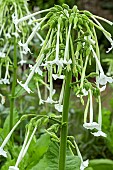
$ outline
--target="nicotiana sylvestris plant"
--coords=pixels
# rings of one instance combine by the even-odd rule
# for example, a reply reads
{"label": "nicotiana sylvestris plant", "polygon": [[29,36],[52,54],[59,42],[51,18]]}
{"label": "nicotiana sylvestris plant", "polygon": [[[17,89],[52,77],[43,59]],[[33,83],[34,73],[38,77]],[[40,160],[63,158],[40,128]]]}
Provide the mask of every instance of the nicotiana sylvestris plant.
{"label": "nicotiana sylvestris plant", "polygon": [[[57,126],[61,127],[60,128],[60,137],[58,137],[48,129],[46,132],[49,133],[52,138],[54,137],[56,142],[60,143],[58,170],[65,170],[66,160],[66,148],[75,148],[79,157],[81,161],[80,170],[84,170],[88,165],[88,160],[84,161],[77,145],[74,138],[68,136],[68,115],[70,95],[70,89],[74,90],[76,96],[80,98],[83,105],[84,103],[83,97],[87,95],[87,102],[86,107],[84,113],[84,128],[91,130],[92,135],[97,136],[101,136],[105,137],[107,136],[102,130],[102,124],[101,101],[101,92],[105,90],[107,83],[113,83],[112,77],[106,76],[100,62],[100,54],[96,32],[96,29],[98,29],[103,32],[103,33],[110,43],[111,47],[107,50],[107,54],[113,47],[113,41],[110,33],[106,31],[99,21],[104,21],[112,26],[112,22],[109,21],[101,17],[92,14],[88,11],[85,10],[79,11],[75,5],[71,10],[68,5],[64,4],[61,6],[56,5],[52,8],[35,13],[27,15],[19,19],[16,16],[13,21],[15,25],[15,30],[19,35],[22,30],[22,23],[30,19],[34,16],[44,12],[48,12],[44,17],[34,21],[35,24],[32,32],[25,42],[17,41],[25,55],[30,51],[29,44],[35,35],[40,30],[44,29],[48,30],[45,40],[43,42],[42,47],[34,65],[35,66],[30,66],[30,73],[27,78],[25,82],[18,80],[17,81],[28,93],[32,93],[34,91],[29,87],[29,83],[34,80],[33,79],[34,76],[40,76],[40,80],[36,82],[36,87],[38,92],[39,100],[39,104],[48,103],[53,104],[55,108],[58,112],[62,113],[62,121],[59,120],[60,117],[55,115],[51,118],[58,122]],[[48,116],[42,116],[40,119],[36,116],[35,118],[31,119],[30,123],[33,124],[34,129],[32,129],[31,135],[28,128],[24,142],[16,163],[15,166],[10,166],[9,169],[12,170],[17,170],[20,162],[26,153],[33,136],[37,130],[38,125],[40,125],[49,120]],[[62,86],[60,94],[58,100],[54,96],[56,92],[53,82],[58,79],[62,79]],[[98,120],[95,119],[93,108],[93,98],[96,98],[99,106],[98,115]],[[43,94],[41,93],[39,83],[43,84],[48,91],[48,96],[46,100],[42,98]],[[87,75],[86,71],[88,65],[95,65],[95,71]],[[48,83],[45,83],[41,77],[43,77],[43,68],[47,70],[48,76]],[[72,83],[72,77],[76,80]],[[6,156],[5,150],[2,155]],[[1,151],[3,151],[3,147],[1,147]]]}

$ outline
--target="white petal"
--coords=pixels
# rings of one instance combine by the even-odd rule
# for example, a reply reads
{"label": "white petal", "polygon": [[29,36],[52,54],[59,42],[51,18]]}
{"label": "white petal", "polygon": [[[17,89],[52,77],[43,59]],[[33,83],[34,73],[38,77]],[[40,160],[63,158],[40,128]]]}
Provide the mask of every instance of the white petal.
{"label": "white petal", "polygon": [[87,96],[88,95],[88,91],[84,88],[83,90],[82,88],[83,96]]}
{"label": "white petal", "polygon": [[94,122],[90,123],[84,123],[83,126],[84,128],[92,130],[93,129],[97,129],[98,131],[100,127],[98,123]]}
{"label": "white petal", "polygon": [[87,166],[88,168],[89,160],[85,160],[87,161],[84,161],[81,163],[80,170],[84,170]]}
{"label": "white petal", "polygon": [[17,63],[20,64],[22,67],[24,63],[25,64],[27,61],[25,60],[21,60]]}
{"label": "white petal", "polygon": [[97,137],[100,136],[107,137],[107,134],[106,134],[100,130],[98,132],[90,133]]}
{"label": "white petal", "polygon": [[10,84],[9,79],[5,78],[1,80],[3,81],[2,82],[5,84]]}
{"label": "white petal", "polygon": [[6,54],[2,52],[0,52],[0,56],[1,58],[5,58]]}
{"label": "white petal", "polygon": [[104,91],[106,89],[106,85],[104,86],[98,89],[100,89],[100,92]]}
{"label": "white petal", "polygon": [[58,112],[62,112],[63,110],[63,105],[59,104],[55,104],[55,108]]}
{"label": "white petal", "polygon": [[55,103],[57,103],[57,101],[52,100],[49,96],[46,101],[45,99],[44,102],[52,104]]}
{"label": "white petal", "polygon": [[52,76],[54,80],[59,79],[64,79],[65,76],[64,75],[60,75],[60,76],[56,74],[52,74]]}
{"label": "white petal", "polygon": [[15,166],[11,166],[10,165],[9,170],[19,170],[19,168]]}
{"label": "white petal", "polygon": [[37,73],[42,76],[42,71],[38,66],[35,70],[35,73]]}
{"label": "white petal", "polygon": [[5,156],[3,157],[7,157],[7,152],[3,150],[4,149],[0,147],[0,155]]}
{"label": "white petal", "polygon": [[19,36],[19,34],[17,32],[13,32],[12,35],[14,35],[17,39]]}
{"label": "white petal", "polygon": [[107,81],[107,82],[112,83],[113,83],[113,81],[112,77],[107,77],[106,75]]}
{"label": "white petal", "polygon": [[28,85],[20,83],[22,82],[17,79],[17,81],[28,93],[32,92],[30,88],[29,89]]}
{"label": "white petal", "polygon": [[67,65],[69,65],[73,62],[72,61],[70,58],[68,61],[64,60],[63,63]]}

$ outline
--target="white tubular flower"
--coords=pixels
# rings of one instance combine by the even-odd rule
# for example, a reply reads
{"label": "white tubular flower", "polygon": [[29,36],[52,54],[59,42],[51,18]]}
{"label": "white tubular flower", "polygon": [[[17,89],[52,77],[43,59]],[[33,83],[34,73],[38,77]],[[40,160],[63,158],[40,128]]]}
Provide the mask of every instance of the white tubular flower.
{"label": "white tubular flower", "polygon": [[81,163],[80,170],[84,170],[87,166],[88,168],[89,160],[85,160],[87,161],[84,161]]}
{"label": "white tubular flower", "polygon": [[18,16],[16,14],[16,12],[12,14],[12,18],[13,22],[15,25],[17,31],[20,32],[21,32],[18,27],[17,24],[18,26]]}
{"label": "white tubular flower", "polygon": [[[103,32],[103,33],[108,40],[111,44],[111,47],[107,49],[109,50],[105,52],[107,53],[110,52],[113,48],[113,41],[111,37],[111,34],[106,31],[103,27],[93,15],[92,17],[94,20],[99,26]],[[105,19],[103,20],[111,25],[113,25],[113,23]],[[101,16],[100,18],[102,19]]]}
{"label": "white tubular flower", "polygon": [[32,92],[30,88],[29,88],[27,83],[26,82],[23,84],[22,85],[22,81],[19,81],[17,78],[17,83],[19,83],[21,87],[22,86],[28,93]]}
{"label": "white tubular flower", "polygon": [[111,77],[107,77],[104,73],[103,69],[97,56],[93,48],[92,47],[91,45],[90,47],[91,49],[94,57],[98,66],[99,72],[100,70],[100,75],[98,79],[98,83],[101,85],[105,85],[108,83],[106,82],[112,83],[113,81],[113,79]]}
{"label": "white tubular flower", "polygon": [[22,44],[20,40],[18,44],[23,47],[23,53],[26,54],[29,52],[31,53],[29,48],[28,47],[29,42],[31,41],[36,33],[36,32],[40,27],[40,26],[44,21],[46,18],[45,16],[44,19],[38,24],[34,27],[33,31],[28,38],[26,42],[27,43]]}
{"label": "white tubular flower", "polygon": [[91,90],[89,88],[90,100],[90,122],[88,123],[85,122],[83,125],[84,128],[89,129],[91,130],[95,128],[95,129],[99,130],[99,124],[95,122],[93,122],[93,107],[92,94]]}
{"label": "white tubular flower", "polygon": [[112,26],[113,24],[113,22],[110,21],[104,18],[99,16],[93,15],[94,17],[103,21],[107,23]]}
{"label": "white tubular flower", "polygon": [[29,75],[25,83],[23,84],[22,85],[22,81],[17,80],[17,81],[29,94],[31,92],[30,87],[29,89],[28,85],[33,76],[35,72],[35,70],[37,67],[39,63],[37,63],[33,66],[32,70]]}
{"label": "white tubular flower", "polygon": [[24,157],[28,149],[34,135],[37,129],[37,126],[36,126],[33,131],[28,141],[28,142],[25,147],[22,155],[22,159]]}
{"label": "white tubular flower", "polygon": [[[42,76],[42,70],[38,67],[36,67],[35,72],[36,73],[37,73]],[[31,65],[29,65],[31,71],[33,68],[33,66]]]}
{"label": "white tubular flower", "polygon": [[22,52],[23,54],[27,54],[28,52],[31,53],[30,49],[28,48],[28,44],[24,43],[25,44],[21,43],[21,39],[18,43],[19,46],[22,47],[23,47],[23,51]]}
{"label": "white tubular flower", "polygon": [[26,136],[21,150],[17,159],[15,166],[11,166],[10,165],[9,170],[19,170],[18,166],[22,159],[22,155],[24,151],[26,145],[29,135],[29,128]]}
{"label": "white tubular flower", "polygon": [[6,69],[5,76],[2,80],[3,83],[6,84],[10,84],[8,77],[9,77],[9,60],[6,65]]}
{"label": "white tubular flower", "polygon": [[0,155],[5,156],[3,157],[7,157],[7,151],[6,153],[3,149],[9,140],[12,134],[16,128],[20,123],[22,121],[19,120],[14,126],[12,129],[6,137],[0,147]]}
{"label": "white tubular flower", "polygon": [[62,104],[64,92],[65,80],[64,78],[61,91],[59,99],[58,104],[56,104],[54,105],[56,110],[59,112],[62,112],[63,110],[63,105]]}
{"label": "white tubular flower", "polygon": [[20,48],[20,54],[21,60],[17,63],[20,64],[22,66],[28,61],[24,60],[22,51],[21,50],[21,46]]}
{"label": "white tubular flower", "polygon": [[102,132],[101,128],[102,130],[102,117],[101,104],[101,97],[99,95],[98,99],[99,103],[99,110],[98,119],[99,129],[96,129],[99,131],[92,133],[92,134],[97,137],[99,136],[106,137],[108,136],[103,132]]}
{"label": "white tubular flower", "polygon": [[18,27],[18,24],[31,18],[36,15],[41,14],[41,13],[50,11],[50,9],[46,9],[46,10],[39,11],[35,13],[31,14],[30,14],[19,19],[18,18],[14,13],[12,16],[13,22],[15,25],[16,29],[20,32],[21,32]]}
{"label": "white tubular flower", "polygon": [[88,168],[89,160],[83,161],[83,159],[77,144],[74,140],[74,143],[77,151],[78,157],[79,157],[81,161],[80,170],[84,170],[87,166]]}
{"label": "white tubular flower", "polygon": [[41,95],[38,82],[36,84],[38,93],[39,101],[39,105],[43,104],[44,103],[41,97]]}
{"label": "white tubular flower", "polygon": [[2,157],[7,157],[7,152],[2,149],[4,148],[0,147],[0,155],[4,156]]}
{"label": "white tubular flower", "polygon": [[5,102],[5,96],[4,96],[1,94],[0,93],[1,101],[2,106]]}
{"label": "white tubular flower", "polygon": [[57,67],[63,67],[63,59],[59,59],[59,46],[60,32],[60,23],[61,25],[60,20],[62,18],[59,18],[58,23],[57,37],[56,46],[56,55],[54,60],[52,61],[48,61],[46,62],[51,64],[51,65],[55,64],[59,66]]}
{"label": "white tubular flower", "polygon": [[68,63],[69,64],[68,62],[70,61],[67,62],[69,53],[69,41],[71,29],[72,23],[71,25],[70,23],[69,28],[66,40],[66,45],[64,55],[64,61],[66,65]]}
{"label": "white tubular flower", "polygon": [[56,61],[59,60],[59,44],[60,32],[60,22],[59,20],[58,25],[57,37],[56,48],[56,55],[55,59]]}

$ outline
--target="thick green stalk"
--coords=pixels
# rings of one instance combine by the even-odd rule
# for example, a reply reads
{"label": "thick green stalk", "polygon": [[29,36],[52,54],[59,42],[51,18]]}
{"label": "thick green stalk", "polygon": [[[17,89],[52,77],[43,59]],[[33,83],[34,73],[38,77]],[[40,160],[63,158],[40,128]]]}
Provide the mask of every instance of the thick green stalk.
{"label": "thick green stalk", "polygon": [[66,154],[67,139],[68,127],[68,113],[69,107],[70,91],[70,86],[72,74],[70,70],[69,73],[67,70],[66,77],[66,82],[64,96],[63,108],[62,119],[62,124],[60,138],[60,146],[59,161],[59,170],[65,170]]}
{"label": "thick green stalk", "polygon": [[14,112],[14,107],[15,97],[14,99],[15,91],[17,76],[17,72],[16,74],[17,68],[17,53],[16,40],[16,36],[14,39],[14,49],[13,64],[13,79],[11,92],[10,107],[10,125],[9,129],[11,130],[13,126],[13,122]]}

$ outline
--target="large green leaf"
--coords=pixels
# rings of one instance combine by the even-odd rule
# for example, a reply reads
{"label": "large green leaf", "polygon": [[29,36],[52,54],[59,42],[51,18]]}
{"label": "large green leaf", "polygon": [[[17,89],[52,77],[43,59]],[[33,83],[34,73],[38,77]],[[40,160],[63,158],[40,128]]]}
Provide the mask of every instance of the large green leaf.
{"label": "large green leaf", "polygon": [[36,165],[43,156],[47,151],[49,146],[50,140],[50,135],[46,133],[47,134],[43,134],[37,141],[33,140],[32,141],[29,148],[28,152],[25,157],[22,161],[20,165],[20,169],[22,170],[27,169],[25,170],[29,170]]}
{"label": "large green leaf", "polygon": [[[59,147],[57,143],[51,142],[47,152],[37,165],[36,165],[30,170],[38,170],[36,169],[43,170],[58,170],[58,163],[59,151]],[[67,149],[66,164],[66,170],[80,170],[80,159],[76,156],[72,155],[70,151],[68,150]]]}
{"label": "large green leaf", "polygon": [[[104,159],[94,159],[96,160],[91,160],[89,164],[89,167],[92,167],[93,170],[112,170],[113,168],[113,161],[112,160]],[[86,170],[89,170],[87,167]]]}

